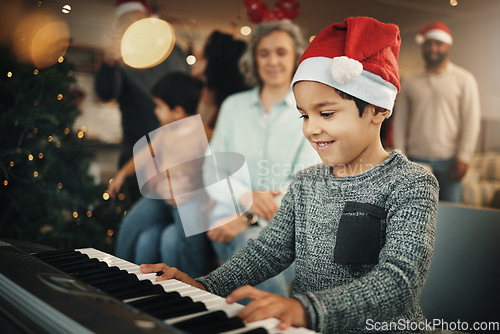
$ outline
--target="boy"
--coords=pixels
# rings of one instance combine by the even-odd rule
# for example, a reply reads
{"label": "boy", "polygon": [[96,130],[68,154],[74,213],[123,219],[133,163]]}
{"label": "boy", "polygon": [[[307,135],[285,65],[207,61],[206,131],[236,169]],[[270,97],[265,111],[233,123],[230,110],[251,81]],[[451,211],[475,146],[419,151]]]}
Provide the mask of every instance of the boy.
{"label": "boy", "polygon": [[[238,314],[247,322],[273,317],[281,319],[280,327],[284,329],[291,325],[308,327],[322,333],[368,332],[371,324],[383,322],[401,324],[425,321],[419,306],[419,295],[425,281],[432,254],[439,187],[434,177],[423,168],[409,161],[398,151],[387,153],[380,142],[380,128],[384,119],[390,115],[399,85],[397,60],[400,44],[399,28],[395,25],[381,23],[371,18],[355,17],[327,27],[313,41],[303,55],[292,85],[303,124],[303,133],[319,154],[324,164],[314,166],[297,173],[273,220],[257,239],[251,242],[224,265],[208,275],[194,281],[181,272],[162,264],[142,266],[143,272],[163,272],[159,279],[176,278],[219,295],[226,296],[229,304],[246,297],[254,300]],[[284,270],[294,259],[296,263],[296,277],[292,298],[278,297],[243,284],[253,285]],[[404,332],[407,328],[391,328]]]}
{"label": "boy", "polygon": [[[117,173],[108,189],[110,196],[114,198],[123,184],[125,179],[136,172],[139,182],[146,180],[148,188],[141,185],[141,192],[145,196],[135,203],[124,218],[118,234],[116,249],[116,256],[138,263],[163,261],[178,267],[178,250],[179,240],[178,235],[182,235],[181,215],[185,224],[204,224],[206,214],[203,209],[209,197],[201,191],[197,191],[195,196],[188,193],[203,188],[201,168],[203,160],[199,158],[204,156],[208,143],[200,118],[196,113],[202,85],[201,81],[181,72],[175,72],[166,75],[157,82],[152,89],[153,100],[156,104],[155,113],[162,127],[149,134],[152,138],[150,144],[138,152],[134,152],[135,156]],[[182,269],[187,272],[198,272],[195,263]],[[199,239],[199,243],[209,245],[205,237],[201,235],[190,237]],[[173,198],[171,192],[184,196]],[[152,150],[157,167],[152,162]],[[165,170],[168,170],[169,179],[167,180]],[[172,185],[170,190],[168,182]]]}

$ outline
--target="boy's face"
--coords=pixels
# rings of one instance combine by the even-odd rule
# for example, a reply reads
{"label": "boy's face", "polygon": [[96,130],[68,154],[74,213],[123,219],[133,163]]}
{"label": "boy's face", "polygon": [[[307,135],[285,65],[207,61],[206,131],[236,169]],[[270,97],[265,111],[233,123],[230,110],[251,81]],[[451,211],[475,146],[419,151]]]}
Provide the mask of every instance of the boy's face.
{"label": "boy's face", "polygon": [[303,132],[305,136],[317,152],[324,163],[329,166],[345,166],[359,163],[364,164],[370,164],[370,150],[377,141],[379,135],[380,127],[375,125],[372,120],[373,116],[373,108],[368,106],[361,118],[359,112],[354,101],[345,99],[339,96],[333,88],[324,84],[312,81],[300,81],[293,86],[298,109],[303,119]]}
{"label": "boy's face", "polygon": [[281,31],[276,31],[263,37],[257,44],[255,52],[258,73],[260,78],[265,85],[275,86],[290,85],[294,70],[295,64],[295,59],[294,42],[292,38],[287,32]]}
{"label": "boy's face", "polygon": [[157,97],[153,97],[152,99],[156,106],[154,110],[155,114],[158,119],[161,126],[168,124],[177,120],[181,118],[177,115],[179,111],[173,110],[164,102],[164,101]]}

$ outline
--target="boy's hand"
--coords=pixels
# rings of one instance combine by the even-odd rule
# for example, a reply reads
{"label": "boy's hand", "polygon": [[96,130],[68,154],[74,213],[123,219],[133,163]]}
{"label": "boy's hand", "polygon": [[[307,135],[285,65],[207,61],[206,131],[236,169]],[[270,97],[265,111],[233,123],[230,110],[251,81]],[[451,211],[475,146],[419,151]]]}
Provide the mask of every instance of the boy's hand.
{"label": "boy's hand", "polygon": [[307,319],[305,310],[300,301],[296,299],[283,297],[260,290],[248,285],[246,285],[232,292],[225,300],[229,303],[233,303],[244,298],[249,298],[253,300],[237,315],[247,322],[251,322],[266,319],[272,317],[280,319],[279,330],[285,330],[292,325],[298,327],[307,327]]}
{"label": "boy's hand", "polygon": [[196,281],[183,272],[174,267],[170,267],[164,263],[158,263],[156,264],[141,264],[140,266],[141,272],[145,274],[148,273],[157,273],[158,277],[156,279],[157,281],[161,281],[169,279],[176,279],[180,281],[200,289],[206,291],[206,288],[200,283]]}

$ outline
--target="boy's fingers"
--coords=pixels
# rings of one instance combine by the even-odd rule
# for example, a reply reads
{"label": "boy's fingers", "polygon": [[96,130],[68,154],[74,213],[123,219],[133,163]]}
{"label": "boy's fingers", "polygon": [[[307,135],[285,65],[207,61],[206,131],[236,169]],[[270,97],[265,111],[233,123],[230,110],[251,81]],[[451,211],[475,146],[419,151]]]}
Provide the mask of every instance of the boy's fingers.
{"label": "boy's fingers", "polygon": [[155,264],[141,264],[140,267],[142,273],[157,273],[166,271],[166,270],[171,267],[168,266],[164,263],[159,263]]}
{"label": "boy's fingers", "polygon": [[245,286],[239,288],[235,290],[225,298],[228,303],[232,303],[235,302],[244,298],[248,298],[253,300],[261,298],[266,295],[268,294],[268,293],[261,290],[255,288],[249,285],[245,285]]}
{"label": "boy's fingers", "polygon": [[280,316],[281,321],[279,325],[279,329],[281,330],[285,330],[289,328],[291,326],[293,319],[292,313],[288,311],[284,311],[281,317]]}
{"label": "boy's fingers", "polygon": [[273,310],[269,306],[272,302],[271,298],[264,298],[266,297],[260,299],[252,301],[236,315],[241,318],[246,322],[251,322],[260,320],[268,318],[273,316],[272,312]]}

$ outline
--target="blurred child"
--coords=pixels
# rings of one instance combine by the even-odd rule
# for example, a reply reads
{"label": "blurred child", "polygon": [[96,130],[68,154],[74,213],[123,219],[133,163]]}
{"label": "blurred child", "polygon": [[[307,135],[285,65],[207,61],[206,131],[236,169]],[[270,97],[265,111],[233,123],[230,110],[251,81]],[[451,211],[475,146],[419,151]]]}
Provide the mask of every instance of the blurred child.
{"label": "blurred child", "polygon": [[[189,219],[200,224],[205,220],[206,213],[202,210],[208,197],[202,196],[204,192],[198,192],[196,197],[190,198],[183,196],[184,202],[175,202],[169,184],[173,184],[172,179],[175,179],[176,192],[184,194],[203,188],[201,168],[203,160],[190,158],[203,156],[208,144],[205,133],[200,130],[201,119],[195,117],[202,86],[201,81],[181,72],[174,72],[163,77],[152,88],[153,100],[156,106],[155,113],[162,127],[155,131],[156,135],[151,141],[150,145],[139,152],[120,169],[108,189],[110,196],[114,198],[127,178],[136,172],[141,174],[151,160],[153,150],[158,166],[169,165],[169,179],[166,178],[165,170],[157,171],[153,169],[145,172],[153,188],[148,190],[142,189],[143,195],[145,190],[154,196],[143,197],[128,211],[119,229],[116,248],[116,256],[138,263],[154,260],[160,261],[159,246],[161,234],[164,228],[173,229],[181,226],[179,211],[181,205],[193,207]],[[175,266],[177,248],[176,244],[171,243],[170,248],[176,251],[167,252],[172,258],[162,258]],[[154,232],[144,235],[140,234],[154,226]]]}

